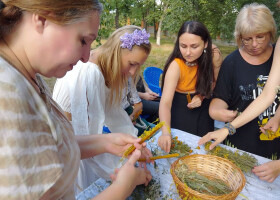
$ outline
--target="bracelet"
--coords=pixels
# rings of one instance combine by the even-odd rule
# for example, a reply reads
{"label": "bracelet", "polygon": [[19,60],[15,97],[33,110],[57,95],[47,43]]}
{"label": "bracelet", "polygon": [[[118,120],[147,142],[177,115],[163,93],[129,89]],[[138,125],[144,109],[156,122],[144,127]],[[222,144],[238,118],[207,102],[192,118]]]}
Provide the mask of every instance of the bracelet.
{"label": "bracelet", "polygon": [[236,133],[236,130],[231,123],[226,123],[224,127],[225,128],[229,131],[229,135],[232,135]]}
{"label": "bracelet", "polygon": [[163,127],[164,125],[167,129],[169,134],[171,134],[171,130],[170,126],[169,126],[164,123]]}

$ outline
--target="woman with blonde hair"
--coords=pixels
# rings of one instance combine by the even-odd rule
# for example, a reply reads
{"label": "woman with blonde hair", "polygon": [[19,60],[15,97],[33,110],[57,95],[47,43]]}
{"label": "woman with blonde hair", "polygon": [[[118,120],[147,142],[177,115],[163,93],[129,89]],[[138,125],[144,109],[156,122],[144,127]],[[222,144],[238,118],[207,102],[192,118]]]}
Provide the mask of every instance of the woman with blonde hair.
{"label": "woman with blonde hair", "polygon": [[[53,93],[53,97],[58,104],[62,107],[66,114],[72,122],[76,135],[81,133],[89,135],[95,133],[102,134],[102,129],[105,124],[111,132],[124,133],[135,136],[137,136],[137,130],[132,123],[130,118],[121,106],[122,94],[122,90],[126,87],[129,76],[133,76],[140,68],[147,58],[151,49],[151,45],[149,41],[149,34],[144,30],[136,26],[131,25],[117,29],[108,39],[106,43],[91,52],[89,62],[85,63],[79,62],[75,65],[73,70],[69,72],[62,78],[57,80]],[[109,176],[120,163],[120,158],[109,154],[103,154],[98,156],[81,161],[79,173],[77,181],[78,185],[83,189],[87,187],[99,177],[109,179]]]}
{"label": "woman with blonde hair", "polygon": [[[83,63],[88,61],[91,43],[95,40],[98,30],[100,14],[102,7],[98,0],[0,0],[0,110],[1,154],[0,161],[1,165],[0,172],[0,199],[24,199],[28,200],[41,199],[65,199],[70,200],[75,199],[74,192],[74,183],[78,172],[80,159],[90,157],[107,152],[120,156],[125,149],[133,143],[139,148],[138,139],[122,134],[74,136],[73,128],[58,105],[53,100],[45,83],[40,75],[48,77],[63,77],[80,59]],[[148,183],[151,175],[142,168],[134,168],[135,163],[140,156],[139,150],[137,150],[119,172],[114,175],[114,183],[94,199],[125,199],[138,184]]]}
{"label": "woman with blonde hair", "polygon": [[[273,54],[274,46],[271,44],[275,41],[276,31],[276,25],[271,12],[265,5],[253,3],[243,7],[237,17],[235,31],[235,36],[239,49],[229,55],[225,60],[222,65],[214,94],[214,98],[211,103],[209,111],[211,116],[215,119],[221,120],[228,122],[225,127],[217,131],[209,133],[200,140],[198,144],[202,144],[211,139],[216,140],[210,147],[211,149],[226,138],[229,133],[228,139],[231,144],[240,149],[266,157],[279,156],[280,151],[279,138],[272,140],[265,141],[261,140],[259,128],[272,120],[277,108],[279,104],[279,99],[275,92],[276,85],[272,90],[271,85],[275,81],[275,75],[271,72],[275,71],[276,56],[273,61]],[[280,172],[275,169],[275,163],[279,163],[279,161],[273,161],[257,167],[263,169],[268,165],[271,166],[270,170],[266,170],[265,176],[258,174],[263,180],[272,181],[277,177]],[[237,117],[237,110],[243,114]],[[269,84],[270,92],[266,89]],[[279,45],[276,44],[276,53]],[[261,103],[260,99],[263,99],[264,103]],[[251,120],[254,120],[247,124],[245,124]],[[256,106],[258,101],[260,105]],[[253,103],[249,106],[252,101]]]}

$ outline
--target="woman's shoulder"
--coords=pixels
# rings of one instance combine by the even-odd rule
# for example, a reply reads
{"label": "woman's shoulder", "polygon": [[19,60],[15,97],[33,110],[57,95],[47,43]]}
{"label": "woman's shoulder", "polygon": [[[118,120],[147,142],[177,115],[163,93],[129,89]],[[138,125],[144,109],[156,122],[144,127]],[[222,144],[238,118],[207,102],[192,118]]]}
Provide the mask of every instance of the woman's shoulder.
{"label": "woman's shoulder", "polygon": [[170,76],[174,78],[176,77],[176,79],[179,78],[181,73],[184,68],[183,69],[182,64],[184,64],[184,63],[181,59],[177,58],[175,58],[169,65],[167,72],[166,70],[166,75],[167,73],[169,77]]}
{"label": "woman's shoulder", "polygon": [[185,63],[185,61],[180,58],[176,58],[170,63],[176,63],[177,65],[181,65]]}
{"label": "woman's shoulder", "polygon": [[14,93],[16,96],[25,94],[19,91],[24,91],[28,89],[29,88],[28,86],[29,84],[31,88],[32,87],[23,75],[13,67],[6,61],[2,58],[0,58],[0,79],[1,85],[0,83],[1,90],[9,93],[10,94]]}
{"label": "woman's shoulder", "polygon": [[180,58],[175,58],[170,64],[169,69],[171,67],[172,68],[181,69],[182,67],[182,69],[186,67],[185,61]]}
{"label": "woman's shoulder", "polygon": [[23,75],[8,63],[0,58],[0,90],[1,96],[0,94],[1,101],[0,108],[0,112],[5,112],[9,109],[1,109],[6,106],[8,107],[12,105],[14,111],[18,110],[17,111],[24,114],[28,113],[33,112],[37,113],[37,109],[40,108],[45,107],[45,104],[43,100],[40,96],[35,89]]}

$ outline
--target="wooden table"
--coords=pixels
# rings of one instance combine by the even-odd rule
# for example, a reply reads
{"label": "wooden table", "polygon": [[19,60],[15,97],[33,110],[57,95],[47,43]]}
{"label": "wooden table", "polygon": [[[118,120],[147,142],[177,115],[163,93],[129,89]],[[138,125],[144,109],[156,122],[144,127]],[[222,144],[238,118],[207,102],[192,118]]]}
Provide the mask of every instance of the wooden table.
{"label": "wooden table", "polygon": [[[247,182],[244,188],[236,199],[239,200],[280,200],[280,176],[272,183],[268,183],[264,181],[259,180],[258,177],[253,174],[245,174]],[[156,179],[160,181],[162,195],[169,198],[166,199],[180,199],[177,193],[172,177],[170,173],[170,166],[177,158],[171,158],[167,159],[156,160],[158,168],[155,170],[154,166],[149,166],[154,179]],[[200,154],[206,154],[204,148],[196,149],[198,141],[200,137],[176,129],[172,129],[172,136],[178,136],[178,139],[188,144],[192,149],[193,153]],[[76,197],[79,200],[87,200],[93,197],[103,190],[110,184],[103,179],[99,179]],[[157,148],[157,140],[161,133],[160,132],[156,135],[149,141],[147,146],[154,149]],[[269,159],[254,155],[257,159],[260,165],[261,164],[271,161]],[[235,150],[235,149],[225,146],[230,149]],[[162,197],[157,198],[162,200]]]}

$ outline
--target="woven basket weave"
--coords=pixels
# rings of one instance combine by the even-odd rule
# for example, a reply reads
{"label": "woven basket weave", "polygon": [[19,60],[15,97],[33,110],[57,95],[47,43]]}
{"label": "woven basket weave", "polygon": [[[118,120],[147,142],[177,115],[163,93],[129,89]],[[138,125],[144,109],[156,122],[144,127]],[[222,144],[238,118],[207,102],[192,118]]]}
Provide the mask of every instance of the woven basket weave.
{"label": "woven basket weave", "polygon": [[[198,199],[205,200],[234,200],[238,195],[241,191],[245,185],[246,181],[245,177],[241,170],[235,165],[231,162],[226,159],[211,155],[202,155],[196,154],[198,155],[193,155],[182,157],[175,161],[171,166],[171,174],[175,183],[178,192],[180,196],[184,200],[200,200]],[[175,170],[179,165],[179,161],[180,161],[186,164],[190,170],[194,170],[198,173],[209,178],[215,178],[220,179],[226,183],[233,191],[227,194],[215,196],[201,193],[191,189],[186,184],[182,183],[176,175]]]}

